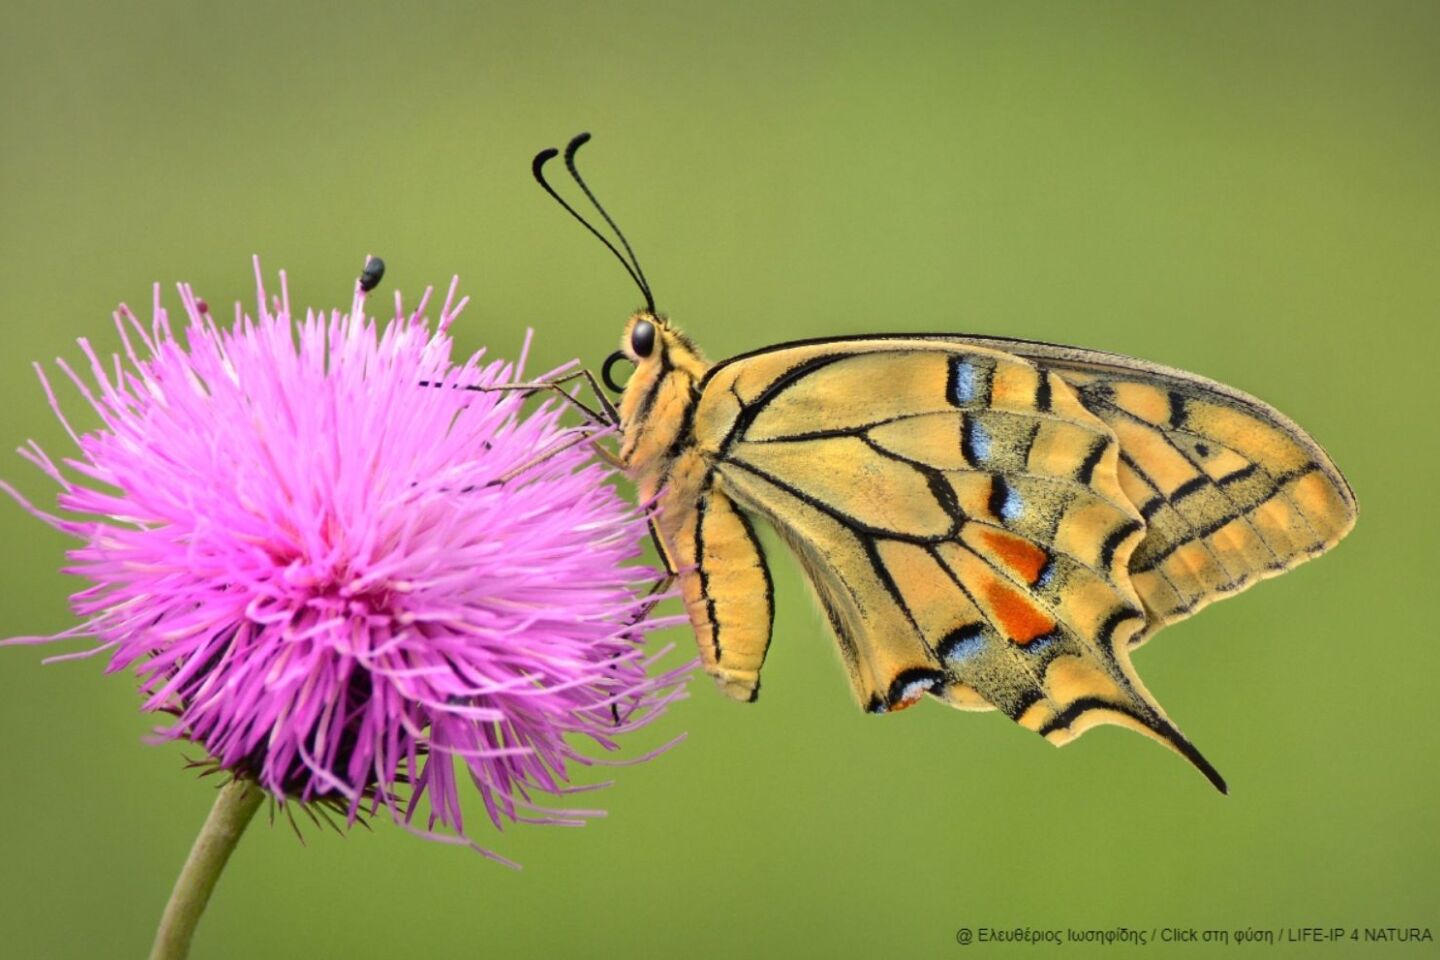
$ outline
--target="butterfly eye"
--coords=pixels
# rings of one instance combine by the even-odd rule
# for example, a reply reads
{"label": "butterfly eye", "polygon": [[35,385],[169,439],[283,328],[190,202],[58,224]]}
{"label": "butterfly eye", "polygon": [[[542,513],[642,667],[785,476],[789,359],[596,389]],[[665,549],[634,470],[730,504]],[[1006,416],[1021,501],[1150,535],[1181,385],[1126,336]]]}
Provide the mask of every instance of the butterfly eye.
{"label": "butterfly eye", "polygon": [[655,327],[650,321],[640,320],[633,327],[631,337],[631,348],[638,357],[643,358],[649,357],[655,346]]}

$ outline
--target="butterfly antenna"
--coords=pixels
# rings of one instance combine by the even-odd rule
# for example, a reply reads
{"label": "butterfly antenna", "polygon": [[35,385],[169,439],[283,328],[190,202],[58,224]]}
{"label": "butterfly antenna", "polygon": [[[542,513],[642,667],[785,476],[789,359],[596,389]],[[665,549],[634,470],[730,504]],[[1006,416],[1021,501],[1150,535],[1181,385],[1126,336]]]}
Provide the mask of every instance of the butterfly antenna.
{"label": "butterfly antenna", "polygon": [[634,267],[634,274],[645,295],[649,312],[654,315],[655,305],[651,291],[635,252],[616,223],[609,215],[579,173],[575,161],[575,157],[579,149],[592,138],[587,131],[574,136],[565,149],[565,163],[571,175],[590,201],[619,239]]}
{"label": "butterfly antenna", "polygon": [[[638,264],[633,268],[622,253],[601,233],[558,194],[544,177],[543,166],[561,152],[555,148],[548,148],[537,153],[532,162],[532,174],[541,187],[574,218],[606,246],[617,258],[645,297],[650,312],[654,313],[654,302],[647,285],[637,271]],[[567,153],[567,162],[572,154]],[[621,239],[624,244],[623,234]]]}

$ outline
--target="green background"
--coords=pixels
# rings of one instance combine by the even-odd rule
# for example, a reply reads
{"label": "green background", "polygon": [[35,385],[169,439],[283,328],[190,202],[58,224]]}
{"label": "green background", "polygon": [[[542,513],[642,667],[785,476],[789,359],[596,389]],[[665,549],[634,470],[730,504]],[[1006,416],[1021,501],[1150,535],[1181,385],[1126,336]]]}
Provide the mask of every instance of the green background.
{"label": "green background", "polygon": [[[1182,366],[1257,393],[1310,429],[1348,474],[1363,505],[1358,530],[1332,555],[1169,630],[1136,657],[1151,690],[1232,783],[1226,799],[1172,754],[1112,727],[1059,752],[997,715],[958,714],[933,703],[887,719],[861,715],[791,559],[773,548],[780,607],[762,702],[739,707],[702,681],[644,743],[689,730],[689,741],[596,797],[612,814],[581,831],[527,826],[481,837],[526,866],[520,874],[384,824],[346,838],[260,826],[245,838],[198,936],[196,957],[955,955],[958,926],[1265,928],[1440,925],[1434,679],[1440,667],[1435,621],[1436,315],[1440,297],[1440,21],[1434,4],[571,4],[521,12],[518,4],[66,4],[8,1],[0,34],[0,403],[6,449],[34,436],[56,454],[69,449],[29,369],[30,360],[78,356],[77,335],[114,347],[108,311],[122,298],[147,311],[152,281],[191,280],[213,305],[251,296],[250,254],[288,272],[298,302],[340,306],[367,251],[390,261],[384,288],[413,294],[458,272],[473,300],[458,335],[508,354],[533,325],[541,361],[603,360],[638,297],[614,261],[529,182],[531,154],[589,128],[588,175],[630,233],[664,308],[717,358],[783,339],[889,330],[975,331],[1077,343]],[[212,792],[181,767],[181,747],[146,747],[131,678],[102,676],[96,661],[41,667],[43,649],[0,650],[0,952],[9,957],[140,957]],[[43,633],[69,625],[61,537],[1,503],[3,634]],[[54,495],[45,479],[12,455],[0,472],[41,503]],[[1268,950],[1268,955],[1359,955],[1350,943]],[[1433,949],[1409,944],[1380,955],[1418,956]]]}

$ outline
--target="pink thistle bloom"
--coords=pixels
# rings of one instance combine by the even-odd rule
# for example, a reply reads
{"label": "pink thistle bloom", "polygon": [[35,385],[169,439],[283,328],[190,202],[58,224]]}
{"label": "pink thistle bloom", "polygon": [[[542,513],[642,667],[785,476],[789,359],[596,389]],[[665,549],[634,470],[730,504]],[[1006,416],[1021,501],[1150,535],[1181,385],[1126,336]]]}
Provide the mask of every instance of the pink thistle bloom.
{"label": "pink thistle bloom", "polygon": [[36,643],[87,635],[101,641],[93,650],[54,659],[110,652],[107,672],[136,669],[146,709],[176,716],[158,736],[200,743],[222,768],[253,777],[278,798],[341,804],[353,818],[385,808],[412,831],[467,844],[456,773],[468,773],[492,821],[577,823],[601,811],[537,807],[533,793],[566,794],[570,765],[595,763],[576,743],[615,749],[618,736],[653,721],[681,691],[685,669],[660,673],[639,644],[645,631],[669,623],[651,618],[645,592],[656,574],[627,564],[639,554],[645,518],[618,497],[579,428],[566,428],[554,402],[526,412],[521,394],[463,389],[518,381],[524,361],[452,360],[448,329],[463,306],[452,284],[434,332],[422,317],[430,291],[408,316],[395,295],[396,315],[382,329],[363,313],[367,294],[358,283],[351,309],[292,320],[283,271],[280,297],[268,298],[256,261],[258,311],[223,329],[187,285],[179,288],[189,323],[178,340],[157,294],[149,331],[123,305],[115,316],[126,358],[103,359],[82,339],[90,377],[58,364],[99,415],[101,427],[82,434],[70,427],[40,366],[43,388],[80,451],[61,468],[32,441],[20,452],[60,486],[58,516],[41,511],[1,483],[27,510],[80,541],[67,570],[94,584],[71,597],[81,624],[53,637],[17,637],[7,643]]}

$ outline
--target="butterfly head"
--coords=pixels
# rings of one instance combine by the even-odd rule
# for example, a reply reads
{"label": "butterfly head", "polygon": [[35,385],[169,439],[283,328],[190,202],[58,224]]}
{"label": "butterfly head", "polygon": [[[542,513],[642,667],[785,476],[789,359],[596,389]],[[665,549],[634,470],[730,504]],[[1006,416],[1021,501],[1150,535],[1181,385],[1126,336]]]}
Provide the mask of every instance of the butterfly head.
{"label": "butterfly head", "polygon": [[[620,243],[618,247],[556,192],[546,179],[542,168],[562,152],[553,148],[539,152],[532,162],[532,172],[539,185],[614,255],[644,296],[646,306],[630,317],[624,329],[619,350],[607,357],[601,375],[607,387],[620,394],[619,412],[622,441],[621,458],[637,476],[664,460],[663,455],[680,431],[688,409],[698,400],[698,385],[708,366],[693,344],[656,309],[655,298],[632,247],[581,176],[574,161],[577,151],[591,138],[587,132],[573,137],[562,154],[567,171]],[[612,372],[616,364],[628,360],[635,368],[624,385],[617,383]]]}
{"label": "butterfly head", "polygon": [[[649,384],[659,376],[677,368],[702,374],[707,366],[693,342],[663,315],[647,310],[639,310],[630,317],[623,330],[619,350],[609,356],[604,366],[603,376],[607,386],[615,392],[623,394],[629,392],[632,384]],[[614,364],[627,360],[635,369],[625,384],[616,383],[612,373]]]}
{"label": "butterfly head", "polygon": [[[622,395],[621,405],[622,423],[635,419],[626,415],[627,409],[639,416],[644,396],[662,382],[674,378],[686,388],[697,384],[709,366],[694,343],[664,316],[642,309],[631,316],[624,327],[619,350],[607,359],[603,372],[606,385]],[[621,385],[613,379],[613,365],[627,360],[634,368],[628,379]]]}
{"label": "butterfly head", "polygon": [[[618,409],[621,434],[621,460],[637,479],[652,465],[659,465],[688,419],[686,411],[698,401],[698,386],[709,366],[694,344],[665,317],[648,310],[641,310],[632,315],[624,326],[619,349],[606,360],[602,372],[606,386],[620,394]],[[633,370],[622,385],[614,380],[614,366],[623,362],[633,364]]]}
{"label": "butterfly head", "polygon": [[658,335],[658,329],[668,325],[664,319],[645,310],[632,315],[625,328],[621,349],[633,363],[637,364],[650,358],[655,354],[655,348]]}

